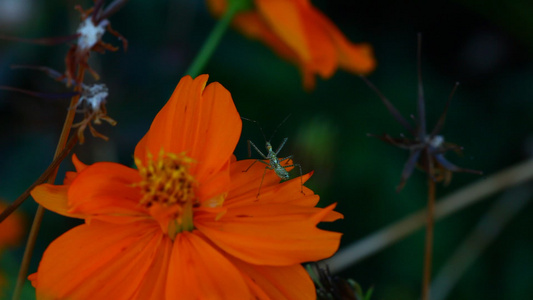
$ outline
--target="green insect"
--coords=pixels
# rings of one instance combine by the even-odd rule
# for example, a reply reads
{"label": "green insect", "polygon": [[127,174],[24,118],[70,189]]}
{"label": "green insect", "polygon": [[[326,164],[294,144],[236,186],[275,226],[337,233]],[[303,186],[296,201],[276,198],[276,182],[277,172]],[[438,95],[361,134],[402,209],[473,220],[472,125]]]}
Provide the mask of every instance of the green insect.
{"label": "green insect", "polygon": [[257,194],[257,197],[259,197],[263,181],[267,170],[274,170],[277,176],[283,180],[287,180],[291,177],[286,169],[293,167],[297,167],[299,168],[301,183],[301,193],[304,194],[303,189],[302,169],[300,164],[281,165],[282,162],[290,160],[293,158],[293,154],[283,158],[278,158],[278,154],[287,142],[288,138],[284,138],[280,146],[279,146],[275,152],[270,142],[277,130],[290,116],[289,114],[276,128],[273,133],[270,139],[267,141],[262,129],[258,122],[254,120],[241,117],[243,119],[257,124],[265,140],[265,144],[267,152],[267,156],[250,140],[248,140],[248,156],[251,157],[251,148],[253,147],[257,152],[263,159],[257,159],[245,170],[242,172],[247,172],[257,161],[266,165]]}

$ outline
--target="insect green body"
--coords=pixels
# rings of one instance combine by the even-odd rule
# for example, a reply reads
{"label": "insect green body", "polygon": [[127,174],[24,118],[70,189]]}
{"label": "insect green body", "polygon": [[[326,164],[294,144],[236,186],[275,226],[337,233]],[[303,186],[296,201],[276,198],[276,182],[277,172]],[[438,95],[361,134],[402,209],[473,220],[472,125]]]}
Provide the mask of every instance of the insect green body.
{"label": "insect green body", "polygon": [[[301,186],[301,192],[303,195],[303,188],[302,169],[300,164],[281,165],[282,162],[292,159],[292,155],[282,158],[278,158],[279,153],[289,138],[284,138],[282,142],[275,152],[270,142],[270,140],[266,141],[266,145],[267,155],[266,155],[252,142],[248,139],[248,153],[251,157],[251,148],[252,146],[263,159],[258,159],[255,161],[245,170],[242,172],[246,172],[257,162],[259,162],[267,165],[263,174],[259,188],[258,192],[257,197],[259,197],[262,184],[267,170],[274,170],[277,176],[284,180],[288,180],[290,176],[286,168],[294,167],[298,167],[300,172]],[[256,123],[256,121],[243,118],[243,119],[251,121]],[[282,123],[288,118],[287,117]],[[260,128],[262,133],[261,126]]]}
{"label": "insect green body", "polygon": [[284,158],[280,161],[277,157],[278,154],[281,149],[285,143],[287,139],[286,137],[281,145],[278,150],[279,151],[274,152],[270,143],[266,141],[266,148],[268,152],[267,156],[266,157],[269,161],[269,167],[273,169],[278,176],[282,179],[286,180],[289,179],[289,174],[286,170],[285,167],[281,166],[280,162],[293,158],[290,156]]}

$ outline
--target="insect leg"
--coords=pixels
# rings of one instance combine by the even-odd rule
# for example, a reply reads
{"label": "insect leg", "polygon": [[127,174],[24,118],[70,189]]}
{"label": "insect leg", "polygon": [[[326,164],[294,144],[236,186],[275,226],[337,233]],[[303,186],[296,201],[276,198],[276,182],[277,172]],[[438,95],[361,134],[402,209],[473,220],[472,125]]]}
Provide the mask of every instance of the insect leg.
{"label": "insect leg", "polygon": [[300,172],[301,188],[301,192],[304,196],[306,194],[303,191],[303,177],[302,179],[303,175],[302,168],[300,164],[294,164],[294,166],[298,166]]}
{"label": "insect leg", "polygon": [[[301,184],[301,193],[305,195],[305,193],[303,191],[303,175],[302,168],[300,164],[290,164],[292,165],[281,166],[284,168],[294,167],[298,167],[299,168]],[[280,160],[280,162],[288,159],[292,158],[292,154],[291,156],[289,156]]]}
{"label": "insect leg", "polygon": [[[289,160],[293,158],[293,155],[290,155],[284,158],[280,158],[279,161],[280,163],[284,161]],[[286,167],[285,165],[284,168]]]}
{"label": "insect leg", "polygon": [[242,172],[246,172],[257,162],[263,163],[264,164],[269,165],[269,164],[259,159],[256,159],[247,169],[242,171]]}
{"label": "insect leg", "polygon": [[275,153],[276,155],[276,157],[285,144],[287,142],[288,138],[286,138],[288,137],[284,138],[281,144],[278,148]]}
{"label": "insect leg", "polygon": [[269,140],[268,141],[270,142],[279,128],[291,115],[290,113],[289,115],[287,115],[283,121],[279,123],[273,132]]}
{"label": "insect leg", "polygon": [[252,146],[263,158],[268,160],[269,158],[262,153],[259,149],[252,141],[248,140],[248,153],[250,158],[251,156],[251,147],[249,146]]}
{"label": "insect leg", "polygon": [[259,198],[260,192],[264,179],[267,169],[273,169],[271,168],[267,166],[268,167],[265,167],[264,171],[260,184],[256,198]]}

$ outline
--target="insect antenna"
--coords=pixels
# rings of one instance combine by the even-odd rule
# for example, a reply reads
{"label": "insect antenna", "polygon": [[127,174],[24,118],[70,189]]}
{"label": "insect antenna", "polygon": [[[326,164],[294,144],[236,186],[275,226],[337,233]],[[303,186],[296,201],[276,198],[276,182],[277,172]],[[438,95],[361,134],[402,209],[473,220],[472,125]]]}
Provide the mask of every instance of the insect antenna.
{"label": "insect antenna", "polygon": [[266,141],[266,137],[263,131],[261,126],[258,121],[252,119],[244,118],[246,117],[241,117],[241,119],[257,124],[258,128],[259,128],[262,135],[265,141]]}
{"label": "insect antenna", "polygon": [[[264,156],[261,152],[255,145],[251,140],[248,140],[247,143],[248,157],[251,157],[252,155],[252,144],[256,150],[263,156]],[[243,117],[240,118],[242,119],[251,122],[255,123],[259,128],[264,140],[265,141],[266,141],[266,137],[260,125],[256,120],[250,119]]]}
{"label": "insect antenna", "polygon": [[290,114],[286,116],[283,121],[279,123],[268,140],[267,140],[263,130],[258,121],[251,119],[243,117],[240,118],[242,119],[251,122],[256,123],[259,128],[263,137],[265,142],[269,142],[270,143],[272,138],[276,135],[275,134],[282,124],[287,121],[287,119],[292,115]]}
{"label": "insect antenna", "polygon": [[283,121],[280,122],[274,130],[269,140],[267,141],[270,142],[271,140],[274,136],[277,131],[283,123],[287,121],[287,120],[291,115],[291,113],[289,114],[285,117]]}

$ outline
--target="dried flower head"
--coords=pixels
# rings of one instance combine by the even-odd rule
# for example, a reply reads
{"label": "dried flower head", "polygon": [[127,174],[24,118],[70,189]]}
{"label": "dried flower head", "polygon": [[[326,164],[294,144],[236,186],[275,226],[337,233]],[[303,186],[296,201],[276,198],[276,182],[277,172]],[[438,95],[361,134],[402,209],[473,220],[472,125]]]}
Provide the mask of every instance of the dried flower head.
{"label": "dried flower head", "polygon": [[[108,89],[105,84],[100,83],[90,84],[79,84],[73,80],[75,86],[79,87],[80,92],[75,92],[56,94],[30,91],[11,87],[0,86],[0,89],[11,90],[41,98],[69,98],[75,96],[80,95],[76,108],[77,112],[83,113],[83,120],[73,125],[72,128],[78,128],[77,133],[81,145],[84,141],[84,132],[87,127],[93,136],[108,140],[108,138],[96,131],[92,124],[101,124],[103,120],[112,125],[116,125],[116,121],[107,115],[106,102],[108,95]],[[67,85],[68,79],[59,72],[47,67],[39,66],[14,66],[14,68],[32,69],[42,71],[52,78]]]}
{"label": "dried flower head", "polygon": [[98,24],[96,25],[91,18],[87,18],[83,21],[82,21],[77,31],[78,36],[78,49],[81,51],[88,51],[93,47],[100,41],[102,37],[105,32],[106,28],[109,24],[109,20],[103,20]]}
{"label": "dried flower head", "polygon": [[92,124],[101,124],[102,119],[113,126],[116,125],[116,121],[107,115],[107,111],[105,105],[108,94],[108,90],[105,84],[96,84],[88,85],[82,84],[81,96],[78,103],[79,111],[84,114],[83,120],[71,126],[74,128],[78,128],[78,136],[80,143],[84,143],[84,132],[87,126],[93,136],[108,140],[108,138],[96,131]]}
{"label": "dried flower head", "polygon": [[373,292],[373,288],[370,288],[365,294],[360,285],[352,279],[344,279],[338,276],[334,276],[331,274],[328,266],[323,264],[315,263],[311,263],[306,266],[307,270],[314,282],[316,289],[318,300],[369,300]]}
{"label": "dried flower head", "polygon": [[[127,50],[127,40],[119,33],[111,28],[111,23],[105,18],[118,9],[118,8],[112,4],[119,2],[123,4],[127,1],[115,1],[108,6],[108,9],[103,10],[103,0],[95,1],[95,6],[85,11],[78,5],[74,8],[81,13],[81,23],[77,30],[76,36],[78,39],[77,44],[72,45],[65,58],[67,83],[68,85],[75,78],[76,70],[81,67],[89,71],[95,79],[99,79],[98,75],[88,64],[88,59],[92,50],[103,54],[105,50],[117,52],[118,48],[102,41],[102,37],[106,31],[108,31],[122,41],[124,50]],[[109,11],[111,7],[114,11]]]}
{"label": "dried flower head", "polygon": [[84,10],[78,5],[74,8],[81,13],[81,22],[76,33],[71,35],[51,38],[28,39],[6,36],[0,34],[0,39],[3,39],[45,45],[54,45],[72,41],[77,39],[77,43],[73,44],[70,48],[65,57],[66,70],[63,76],[67,78],[67,85],[73,84],[78,68],[89,71],[95,79],[99,79],[98,75],[88,64],[88,59],[92,50],[103,54],[105,50],[117,52],[118,48],[102,41],[103,34],[108,31],[122,41],[123,47],[125,51],[127,50],[128,42],[121,34],[111,28],[110,22],[106,19],[119,10],[128,0],[115,0],[106,7],[103,7],[104,0],[97,0],[92,8]]}
{"label": "dried flower head", "polygon": [[454,87],[445,106],[444,111],[432,131],[428,135],[427,131],[425,111],[425,102],[421,75],[420,58],[421,40],[419,34],[418,51],[418,120],[414,116],[415,128],[410,124],[384,95],[367,79],[363,76],[360,76],[366,84],[375,91],[395,120],[403,126],[414,138],[409,138],[402,136],[399,138],[394,138],[387,134],[377,137],[382,140],[397,147],[409,150],[410,154],[402,172],[401,181],[397,188],[398,193],[402,189],[416,166],[423,170],[431,178],[437,182],[444,181],[446,185],[451,181],[452,172],[464,172],[478,174],[483,172],[459,167],[450,162],[444,157],[445,153],[451,150],[461,154],[462,147],[445,141],[443,136],[439,134],[444,124],[450,102],[457,87],[458,83]]}

